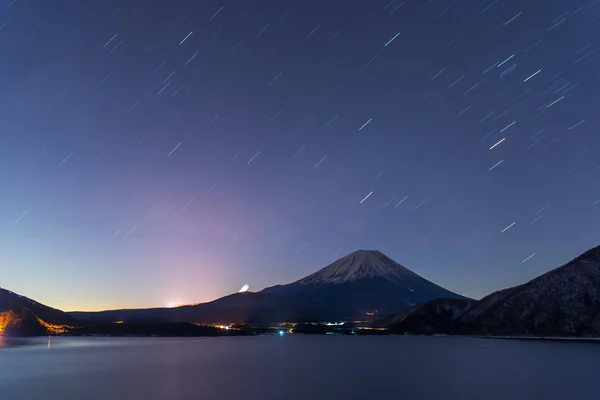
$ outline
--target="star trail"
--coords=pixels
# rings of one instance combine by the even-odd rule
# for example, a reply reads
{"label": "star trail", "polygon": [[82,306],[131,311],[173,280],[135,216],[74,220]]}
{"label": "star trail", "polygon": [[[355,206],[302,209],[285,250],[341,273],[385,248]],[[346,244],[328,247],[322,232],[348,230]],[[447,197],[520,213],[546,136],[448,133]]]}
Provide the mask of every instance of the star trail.
{"label": "star trail", "polygon": [[292,1],[106,1],[98,2],[18,0],[0,4],[0,37],[2,96],[0,239],[0,285],[61,309],[123,308],[202,302],[236,291],[247,282],[253,289],[293,281],[356,249],[378,249],[419,274],[456,292],[478,297],[537,276],[600,242],[600,199],[599,69],[600,6],[597,2],[556,0],[536,2],[474,0]]}

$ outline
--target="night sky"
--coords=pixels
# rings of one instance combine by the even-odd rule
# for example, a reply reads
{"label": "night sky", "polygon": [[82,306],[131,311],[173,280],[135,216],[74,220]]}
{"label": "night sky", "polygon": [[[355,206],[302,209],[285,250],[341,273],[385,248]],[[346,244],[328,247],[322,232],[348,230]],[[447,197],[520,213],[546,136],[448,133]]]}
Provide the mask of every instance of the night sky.
{"label": "night sky", "polygon": [[144,1],[12,0],[0,5],[0,286],[58,308],[86,310],[167,305],[207,301],[236,291],[246,283],[255,291],[274,284],[294,281],[357,249],[377,249],[426,278],[459,293],[478,298],[494,290],[521,283],[558,266],[600,243],[599,75],[600,3],[580,0],[388,0],[348,1],[318,0]]}

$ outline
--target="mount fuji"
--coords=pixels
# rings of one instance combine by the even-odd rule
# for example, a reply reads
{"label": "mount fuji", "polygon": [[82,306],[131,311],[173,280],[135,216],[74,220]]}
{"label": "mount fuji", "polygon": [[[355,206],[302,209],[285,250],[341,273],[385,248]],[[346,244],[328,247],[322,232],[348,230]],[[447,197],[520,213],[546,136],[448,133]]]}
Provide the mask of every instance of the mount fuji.
{"label": "mount fuji", "polygon": [[291,284],[274,286],[264,289],[260,293],[272,295],[293,303],[313,314],[298,317],[308,319],[355,319],[374,314],[384,314],[401,310],[438,298],[450,298],[463,299],[464,297],[443,288],[425,279],[394,261],[378,250],[358,250],[338,260],[316,272]]}

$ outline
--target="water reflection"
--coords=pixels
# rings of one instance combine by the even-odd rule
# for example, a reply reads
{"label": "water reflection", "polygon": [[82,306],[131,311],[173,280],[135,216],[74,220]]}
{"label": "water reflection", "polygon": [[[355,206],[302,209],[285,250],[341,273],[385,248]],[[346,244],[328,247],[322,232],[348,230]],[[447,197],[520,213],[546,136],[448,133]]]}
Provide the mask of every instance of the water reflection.
{"label": "water reflection", "polygon": [[49,396],[62,400],[149,399],[273,399],[300,400],[313,398],[350,399],[387,398],[401,390],[402,398],[435,400],[472,399],[499,400],[511,399],[578,400],[597,400],[597,367],[600,356],[600,347],[592,343],[565,343],[449,337],[373,336],[330,336],[286,334],[282,335],[230,338],[136,338],[46,337],[34,339],[10,339],[10,345],[19,347],[0,352],[0,399],[41,399]]}

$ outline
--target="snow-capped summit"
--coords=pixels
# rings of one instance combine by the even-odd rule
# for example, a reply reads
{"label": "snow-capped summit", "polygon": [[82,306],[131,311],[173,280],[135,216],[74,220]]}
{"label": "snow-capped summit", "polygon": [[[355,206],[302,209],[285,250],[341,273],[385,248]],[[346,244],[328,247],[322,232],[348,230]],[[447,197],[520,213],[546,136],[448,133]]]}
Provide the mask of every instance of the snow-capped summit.
{"label": "snow-capped summit", "polygon": [[400,282],[409,277],[415,277],[416,274],[396,262],[377,250],[358,250],[341,258],[324,268],[298,281],[297,283],[306,284],[319,284],[323,283],[340,284],[354,281],[365,278],[383,278],[395,283]]}

